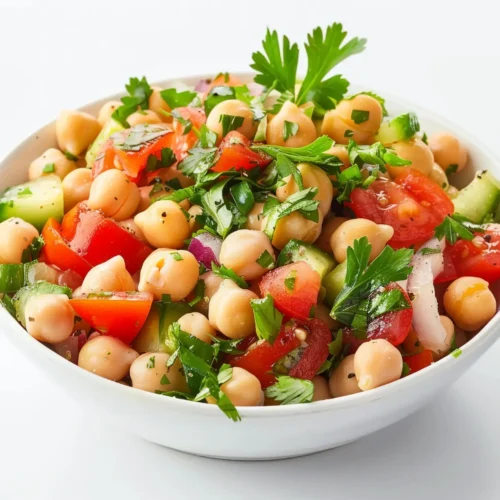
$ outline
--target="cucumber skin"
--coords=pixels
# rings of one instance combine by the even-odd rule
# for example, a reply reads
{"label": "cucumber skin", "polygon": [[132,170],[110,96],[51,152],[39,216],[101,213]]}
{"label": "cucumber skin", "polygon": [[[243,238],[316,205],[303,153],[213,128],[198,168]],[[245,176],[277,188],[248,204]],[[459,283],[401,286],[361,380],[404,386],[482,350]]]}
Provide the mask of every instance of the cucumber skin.
{"label": "cucumber skin", "polygon": [[[4,192],[0,200],[0,222],[1,222],[13,217],[18,217],[31,224],[41,231],[47,220],[52,217],[60,221],[64,214],[64,201],[62,187],[60,179],[54,175],[42,177],[36,181],[32,181],[10,188]],[[28,188],[32,191],[31,195],[18,197],[16,193]]]}
{"label": "cucumber skin", "polygon": [[381,125],[376,137],[376,140],[381,142],[382,144],[387,145],[391,144],[395,142],[408,140],[415,136],[416,132],[420,131],[420,126],[417,118],[414,113],[406,113],[395,118],[390,121],[384,121]]}
{"label": "cucumber skin", "polygon": [[92,168],[98,154],[101,148],[106,141],[115,133],[125,130],[125,127],[118,122],[111,118],[104,126],[97,137],[89,148],[85,156],[86,164],[86,168]]}
{"label": "cucumber skin", "polygon": [[342,290],[344,288],[347,269],[347,260],[339,265],[325,277],[322,283],[326,290],[326,294],[324,300],[325,303],[330,306],[333,306],[335,300]]}
{"label": "cucumber skin", "polygon": [[476,223],[482,223],[483,219],[490,214],[495,214],[500,200],[500,187],[498,181],[487,171],[483,171],[478,173],[471,183],[460,191],[456,197],[452,200],[455,207],[455,212],[466,217]]}

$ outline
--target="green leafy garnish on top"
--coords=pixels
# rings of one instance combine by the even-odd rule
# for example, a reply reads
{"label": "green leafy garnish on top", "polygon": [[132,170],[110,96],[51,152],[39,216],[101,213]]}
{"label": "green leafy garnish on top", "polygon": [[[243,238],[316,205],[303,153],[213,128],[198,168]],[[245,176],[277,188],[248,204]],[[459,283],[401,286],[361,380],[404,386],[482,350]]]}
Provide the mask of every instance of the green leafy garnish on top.
{"label": "green leafy garnish on top", "polygon": [[306,380],[278,374],[276,383],[265,390],[265,395],[266,397],[280,402],[281,405],[308,403],[312,401],[314,389],[314,385],[310,380]]}
{"label": "green leafy garnish on top", "polygon": [[474,237],[474,232],[483,232],[485,231],[484,227],[471,221],[467,218],[457,213],[446,217],[444,220],[435,230],[435,234],[436,238],[441,239],[445,238],[449,244],[455,244],[459,238],[465,240],[471,241]]}
{"label": "green leafy garnish on top", "polygon": [[130,127],[126,118],[139,109],[145,110],[149,108],[149,98],[153,92],[145,77],[140,78],[132,77],[126,87],[128,95],[120,99],[124,103],[113,112],[112,117],[114,119],[125,127]]}

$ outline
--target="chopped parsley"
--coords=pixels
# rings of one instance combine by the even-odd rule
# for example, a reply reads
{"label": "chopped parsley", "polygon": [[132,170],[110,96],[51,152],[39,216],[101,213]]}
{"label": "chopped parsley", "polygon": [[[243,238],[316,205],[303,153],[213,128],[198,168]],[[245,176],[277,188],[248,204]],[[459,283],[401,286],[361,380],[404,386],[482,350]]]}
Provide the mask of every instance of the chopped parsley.
{"label": "chopped parsley", "polygon": [[256,328],[256,332],[259,339],[265,340],[272,345],[279,334],[283,318],[283,316],[274,306],[274,301],[271,295],[267,294],[263,299],[252,299],[250,303],[253,310]]}
{"label": "chopped parsley", "polygon": [[161,385],[169,385],[170,383],[169,379],[168,378],[165,374],[163,374],[161,379],[160,382]]}
{"label": "chopped parsley", "polygon": [[462,354],[462,350],[459,348],[455,349],[452,353],[451,351],[451,356],[455,358],[457,358]]}
{"label": "chopped parsley", "polygon": [[444,220],[435,230],[435,236],[440,240],[444,238],[452,245],[456,243],[459,238],[465,240],[471,241],[474,237],[474,232],[484,232],[485,230],[482,226],[474,223],[465,217],[457,213],[450,216],[446,216]]}
{"label": "chopped parsley", "polygon": [[249,288],[249,286],[245,280],[240,276],[239,276],[232,270],[223,265],[218,266],[212,261],[212,270],[213,274],[221,278],[225,279],[229,279],[236,283],[239,287],[245,289]]}
{"label": "chopped parsley", "polygon": [[284,281],[285,286],[288,290],[293,291],[295,287],[295,284],[297,272],[296,270],[292,270],[286,277]]}
{"label": "chopped parsley", "polygon": [[274,266],[274,257],[267,251],[269,250],[264,250],[264,251],[259,257],[256,261],[256,263],[260,265],[262,268],[267,269],[272,269]]}
{"label": "chopped parsley", "polygon": [[147,368],[150,369],[154,368],[155,366],[155,356],[151,356],[148,361],[146,365]]}
{"label": "chopped parsley", "polygon": [[219,121],[222,126],[222,136],[225,137],[229,132],[237,129],[243,125],[244,121],[244,116],[237,116],[224,114],[220,114]]}
{"label": "chopped parsley", "polygon": [[426,255],[437,254],[441,253],[441,250],[437,248],[423,248],[418,251],[423,255]]}
{"label": "chopped parsley", "polygon": [[54,173],[55,171],[55,164],[53,163],[48,163],[43,167],[42,172],[45,173]]}
{"label": "chopped parsley", "polygon": [[358,110],[354,109],[351,113],[351,118],[354,122],[356,124],[360,124],[365,122],[369,120],[369,111],[363,110]]}
{"label": "chopped parsley", "polygon": [[298,133],[299,127],[300,126],[296,123],[285,120],[283,126],[283,140],[286,142],[289,138],[294,136]]}
{"label": "chopped parsley", "polygon": [[174,88],[161,90],[160,94],[161,98],[166,102],[171,110],[181,107],[187,107],[197,97],[197,93],[188,90],[179,92]]}
{"label": "chopped parsley", "polygon": [[170,254],[175,261],[180,261],[184,260],[182,256],[181,256],[179,252],[171,252]]}
{"label": "chopped parsley", "polygon": [[146,124],[135,125],[128,135],[118,134],[112,136],[113,144],[115,148],[126,151],[139,151],[145,144],[153,141],[169,133],[169,130],[156,125]]}
{"label": "chopped parsley", "polygon": [[446,169],[446,174],[449,175],[450,175],[457,172],[458,170],[458,164],[450,164]]}
{"label": "chopped parsley", "polygon": [[65,151],[64,154],[67,159],[74,162],[78,161],[78,157],[74,155],[68,151]]}
{"label": "chopped parsley", "polygon": [[402,371],[401,378],[408,376],[411,372],[411,370],[409,366],[406,362],[403,362],[403,366]]}
{"label": "chopped parsley", "polygon": [[282,405],[306,403],[311,402],[313,397],[314,387],[313,383],[309,380],[300,379],[284,375],[278,375],[276,383],[265,390],[265,396],[280,402]]}

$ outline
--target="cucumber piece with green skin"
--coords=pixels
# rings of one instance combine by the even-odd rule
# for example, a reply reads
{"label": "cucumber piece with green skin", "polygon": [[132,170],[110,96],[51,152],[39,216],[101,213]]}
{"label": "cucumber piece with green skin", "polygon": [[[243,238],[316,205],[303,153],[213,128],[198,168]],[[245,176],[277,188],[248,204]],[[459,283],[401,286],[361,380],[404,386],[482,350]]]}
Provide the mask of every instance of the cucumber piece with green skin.
{"label": "cucumber piece with green skin", "polygon": [[125,127],[111,117],[105,124],[97,137],[89,148],[85,156],[86,164],[87,169],[92,167],[97,157],[100,152],[103,145],[113,134],[125,130]]}
{"label": "cucumber piece with green skin", "polygon": [[64,214],[64,202],[61,181],[58,176],[50,175],[16,186],[7,189],[0,198],[0,222],[8,219],[12,217],[18,217],[31,224],[41,231],[47,220],[52,217],[60,221]]}
{"label": "cucumber piece with green skin", "polygon": [[385,145],[391,144],[398,141],[410,140],[420,129],[420,125],[417,117],[415,113],[410,112],[399,116],[389,121],[383,121],[376,136],[375,140],[380,142]]}
{"label": "cucumber piece with green skin", "polygon": [[326,294],[324,300],[325,303],[330,306],[333,306],[335,300],[342,290],[344,288],[347,269],[347,260],[336,267],[336,268],[327,275],[323,281],[323,285],[326,290]]}
{"label": "cucumber piece with green skin", "polygon": [[139,333],[132,342],[132,346],[138,353],[151,352],[166,352],[171,354],[171,350],[167,346],[166,342],[168,333],[169,326],[185,314],[192,312],[192,308],[188,304],[183,302],[169,303],[154,302],[147,319]]}
{"label": "cucumber piece with green skin", "polygon": [[28,302],[34,296],[46,294],[64,294],[71,298],[72,296],[72,292],[70,288],[50,283],[43,281],[39,281],[32,285],[25,286],[17,291],[12,301],[16,312],[16,319],[26,328],[25,313],[25,309]]}
{"label": "cucumber piece with green skin", "polygon": [[462,189],[452,201],[455,207],[455,212],[467,218],[476,223],[481,223],[487,215],[496,213],[500,198],[500,183],[486,170],[478,173],[469,185]]}
{"label": "cucumber piece with green skin", "polygon": [[25,285],[25,264],[0,264],[0,293],[12,293],[16,292]]}
{"label": "cucumber piece with green skin", "polygon": [[299,240],[291,239],[281,251],[277,260],[277,265],[278,267],[297,262],[303,261],[310,265],[310,267],[318,272],[322,280],[329,272],[333,270],[336,265],[334,258],[325,252],[322,251],[313,245],[305,243]]}

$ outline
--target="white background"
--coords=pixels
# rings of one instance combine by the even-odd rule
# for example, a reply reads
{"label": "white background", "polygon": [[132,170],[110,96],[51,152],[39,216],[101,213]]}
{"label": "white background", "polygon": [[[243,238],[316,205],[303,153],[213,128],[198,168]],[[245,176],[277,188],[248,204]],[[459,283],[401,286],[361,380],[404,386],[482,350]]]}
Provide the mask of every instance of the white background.
{"label": "white background", "polygon": [[[310,28],[336,21],[342,21],[351,34],[368,38],[368,51],[342,65],[342,72],[350,79],[420,103],[453,120],[491,147],[498,149],[500,113],[500,31],[496,1],[341,1],[194,1],[69,1],[63,2],[0,0],[0,158],[36,128],[54,119],[60,109],[76,107],[121,89],[128,77],[146,75],[150,81],[189,74],[248,69],[251,51],[258,49],[267,25],[301,42]],[[267,463],[224,462],[190,456],[141,441],[96,418],[57,389],[3,338],[0,330],[0,499],[101,499],[184,498],[293,499],[314,498],[408,500],[441,498],[487,500],[500,499],[500,421],[499,372],[500,343],[494,347],[462,378],[439,399],[419,413],[379,433],[342,448],[304,458]]]}

